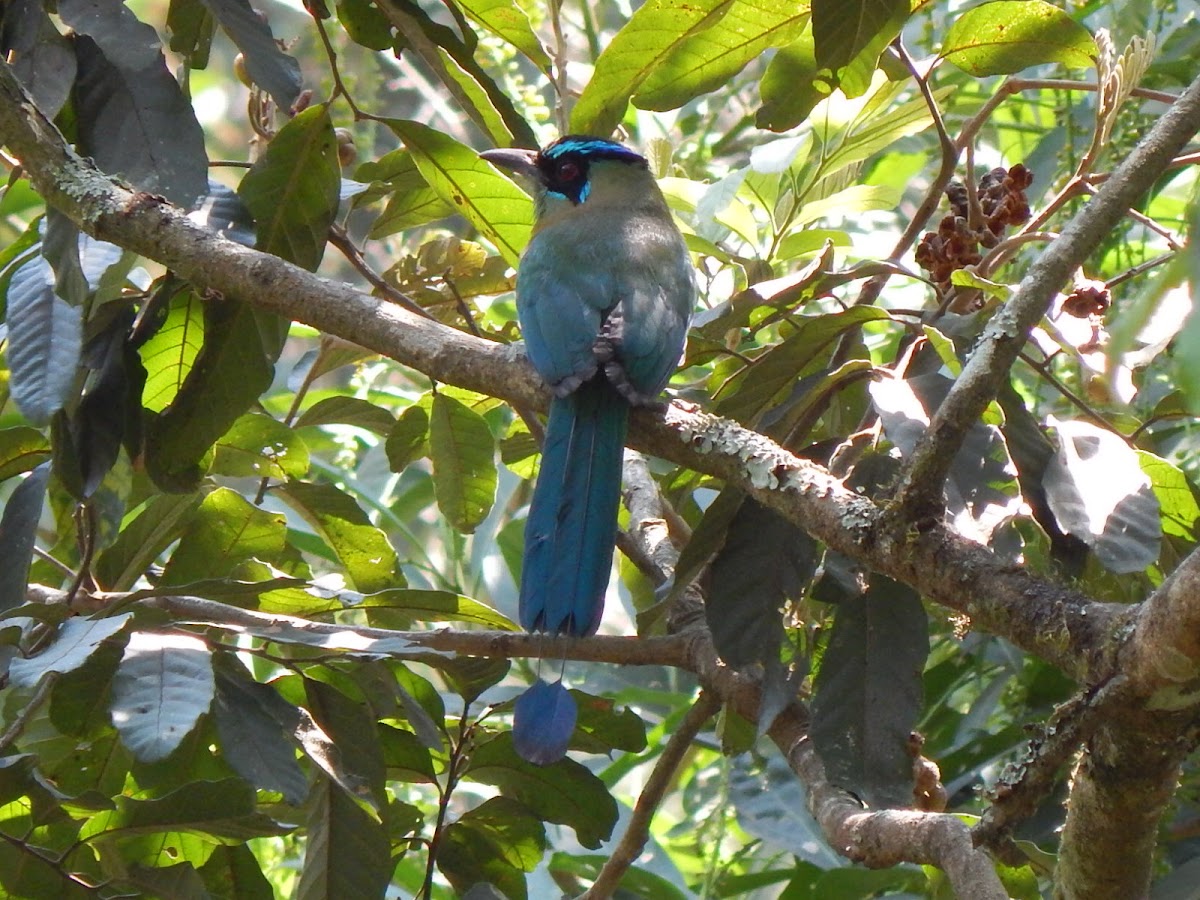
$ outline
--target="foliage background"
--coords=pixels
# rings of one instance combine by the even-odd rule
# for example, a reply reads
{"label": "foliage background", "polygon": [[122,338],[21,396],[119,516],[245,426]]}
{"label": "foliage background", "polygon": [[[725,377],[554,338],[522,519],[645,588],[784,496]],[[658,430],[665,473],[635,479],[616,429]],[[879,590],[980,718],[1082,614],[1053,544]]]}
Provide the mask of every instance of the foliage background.
{"label": "foliage background", "polygon": [[[921,459],[928,422],[1002,302],[1018,307],[1030,271],[1193,79],[1200,26],[1193,11],[1163,2],[1048,4],[649,2],[551,5],[344,0],[330,8],[193,0],[113,6],[6,4],[0,31],[13,73],[83,156],[141,193],[120,217],[87,206],[99,193],[54,191],[47,144],[22,143],[10,84],[1,128],[13,174],[3,196],[4,404],[0,414],[0,615],[0,883],[11,896],[330,897],[578,894],[677,897],[1127,896],[1154,877],[1156,898],[1195,896],[1194,653],[1165,687],[1121,695],[1114,672],[1141,683],[1131,645],[1196,542],[1198,366],[1188,290],[1197,259],[1183,238],[1195,209],[1194,153],[1150,172],[1148,193],[1092,246],[1021,352],[961,430],[963,454]],[[516,354],[512,270],[532,223],[525,195],[475,156],[475,149],[615,130],[647,155],[696,253],[702,297],[674,393],[775,442],[696,418],[635,425],[634,442],[669,462],[629,463],[629,528],[603,630],[640,639],[563,643],[511,634],[523,515],[536,465],[538,389]],[[540,770],[516,758],[507,732],[512,699],[535,672],[561,663],[582,707],[571,759]],[[133,233],[150,194],[193,209],[192,223],[324,276],[341,324],[274,263],[251,291],[220,287],[247,257],[226,243],[171,250],[178,223]],[[1145,734],[1134,768],[1146,781],[1105,808],[1114,836],[1061,828],[1114,734]],[[769,493],[786,479],[780,447],[821,476],[828,517],[790,515]],[[943,190],[953,174],[981,205],[947,224],[945,278],[922,272],[913,249],[949,212]],[[945,808],[977,824],[990,858],[955,831],[950,850],[929,850],[922,829],[951,829]],[[894,517],[862,541],[842,481]],[[945,486],[945,531],[967,539],[924,557],[916,534],[938,535]],[[996,166],[1011,171],[990,206],[979,176]],[[1089,883],[1107,855],[1132,881]],[[867,809],[914,807],[909,820],[862,817]],[[683,461],[677,432],[702,436]],[[1010,175],[1017,164],[1033,173],[1026,191]],[[840,813],[808,812],[834,794]],[[1072,795],[1065,777],[1084,747]]]}

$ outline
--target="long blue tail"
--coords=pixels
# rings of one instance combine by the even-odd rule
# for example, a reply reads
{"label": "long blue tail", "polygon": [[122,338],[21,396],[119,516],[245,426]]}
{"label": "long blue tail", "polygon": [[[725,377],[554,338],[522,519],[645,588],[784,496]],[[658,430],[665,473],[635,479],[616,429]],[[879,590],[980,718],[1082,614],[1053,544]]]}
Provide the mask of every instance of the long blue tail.
{"label": "long blue tail", "polygon": [[586,383],[567,397],[553,399],[548,419],[541,466],[526,525],[519,609],[521,625],[527,630],[582,636],[593,634],[599,625],[612,562],[620,491],[623,449],[628,425],[629,403],[601,377]]}

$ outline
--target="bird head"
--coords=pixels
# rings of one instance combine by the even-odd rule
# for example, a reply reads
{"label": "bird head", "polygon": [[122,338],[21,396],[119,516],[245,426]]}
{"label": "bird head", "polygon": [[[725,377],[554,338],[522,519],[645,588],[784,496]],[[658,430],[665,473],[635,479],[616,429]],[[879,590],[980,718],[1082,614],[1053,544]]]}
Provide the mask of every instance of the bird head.
{"label": "bird head", "polygon": [[534,197],[539,223],[576,209],[612,206],[635,208],[649,204],[666,207],[644,157],[618,142],[584,135],[566,135],[538,151],[513,148],[489,150],[479,154],[486,160],[519,176]]}

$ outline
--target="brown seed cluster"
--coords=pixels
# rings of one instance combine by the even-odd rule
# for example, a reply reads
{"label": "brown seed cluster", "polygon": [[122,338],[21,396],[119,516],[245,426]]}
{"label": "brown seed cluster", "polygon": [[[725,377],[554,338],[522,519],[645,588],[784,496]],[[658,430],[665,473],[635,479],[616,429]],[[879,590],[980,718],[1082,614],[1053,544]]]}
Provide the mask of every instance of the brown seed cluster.
{"label": "brown seed cluster", "polygon": [[977,192],[983,221],[979,227],[972,227],[967,188],[962,183],[953,181],[945,191],[952,211],[940,221],[937,231],[925,234],[915,252],[916,262],[930,273],[932,280],[943,290],[949,289],[951,272],[980,262],[982,258],[981,248],[994,248],[1007,227],[1020,225],[1029,220],[1031,214],[1026,192],[1033,179],[1032,172],[1023,165],[1018,164],[1008,169],[996,168],[988,172],[980,179]]}

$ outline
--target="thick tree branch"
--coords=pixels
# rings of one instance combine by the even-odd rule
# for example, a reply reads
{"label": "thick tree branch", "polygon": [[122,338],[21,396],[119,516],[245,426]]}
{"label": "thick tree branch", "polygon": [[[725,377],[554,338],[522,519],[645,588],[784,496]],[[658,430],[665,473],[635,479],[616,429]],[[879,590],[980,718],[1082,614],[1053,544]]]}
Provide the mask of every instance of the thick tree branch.
{"label": "thick tree branch", "polygon": [[1034,325],[1042,318],[1062,285],[1112,231],[1135,202],[1145,194],[1200,127],[1200,76],[1180,96],[1092,199],[1063,229],[1060,236],[1031,266],[1015,295],[994,315],[981,336],[970,359],[909,458],[890,511],[897,523],[923,522],[941,515],[943,486],[951,464],[970,427],[976,423],[1001,386]]}

